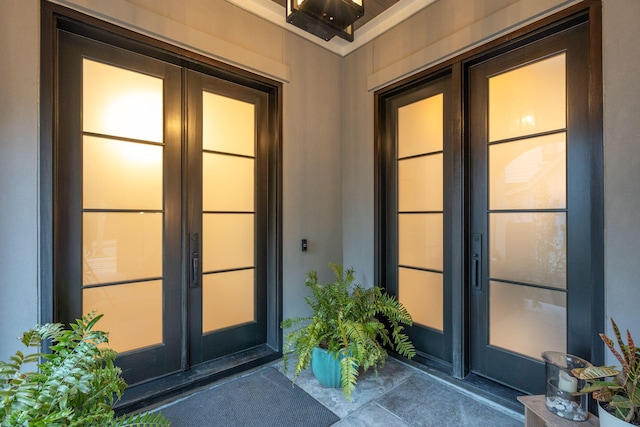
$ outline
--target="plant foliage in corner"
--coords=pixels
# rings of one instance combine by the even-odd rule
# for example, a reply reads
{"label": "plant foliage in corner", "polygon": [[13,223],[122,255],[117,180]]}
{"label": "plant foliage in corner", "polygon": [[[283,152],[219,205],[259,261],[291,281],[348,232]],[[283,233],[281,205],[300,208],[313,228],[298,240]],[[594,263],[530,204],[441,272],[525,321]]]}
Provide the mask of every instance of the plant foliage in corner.
{"label": "plant foliage in corner", "polygon": [[[115,418],[112,406],[123,394],[126,384],[120,375],[121,371],[114,363],[116,352],[111,349],[98,346],[103,343],[108,343],[108,333],[92,330],[102,316],[91,313],[71,324],[69,329],[64,329],[63,325],[55,323],[38,326],[23,333],[21,341],[27,348],[38,349],[26,355],[19,349],[8,362],[0,361],[0,426],[43,426],[167,426],[171,423],[159,413],[144,413]],[[50,343],[50,353],[40,352],[43,343]],[[22,370],[36,367],[37,371]]]}
{"label": "plant foliage in corner", "polygon": [[587,386],[580,390],[581,393],[592,393],[593,398],[608,405],[613,415],[622,420],[633,425],[640,425],[640,348],[636,347],[629,331],[626,332],[627,344],[623,341],[620,331],[615,321],[611,319],[613,329],[619,349],[616,350],[614,341],[601,332],[600,337],[621,365],[621,371],[613,366],[602,366],[572,369],[572,373],[576,377],[587,381]]}
{"label": "plant foliage in corner", "polygon": [[414,346],[403,332],[404,327],[400,324],[412,325],[412,319],[405,307],[394,297],[385,293],[378,287],[364,288],[358,284],[354,284],[354,268],[345,269],[339,264],[329,264],[336,277],[335,282],[324,285],[319,283],[317,273],[313,271],[307,273],[306,286],[311,289],[312,295],[304,299],[314,312],[312,317],[285,319],[280,326],[284,328],[294,328],[286,334],[284,353],[284,364],[286,368],[289,352],[293,352],[297,357],[294,374],[294,383],[300,372],[308,368],[311,362],[312,353],[315,347],[325,348],[336,358],[343,356],[340,361],[341,373],[341,384],[344,395],[349,400],[357,381],[359,367],[364,371],[372,367],[377,374],[378,368],[384,365],[387,356],[386,345],[401,355],[411,359],[415,354]]}

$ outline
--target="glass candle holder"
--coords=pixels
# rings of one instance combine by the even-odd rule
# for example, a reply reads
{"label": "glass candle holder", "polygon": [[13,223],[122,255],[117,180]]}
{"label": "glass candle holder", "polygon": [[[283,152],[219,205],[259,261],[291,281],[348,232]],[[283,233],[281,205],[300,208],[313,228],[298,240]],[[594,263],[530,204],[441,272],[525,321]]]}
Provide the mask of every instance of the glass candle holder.
{"label": "glass candle holder", "polygon": [[546,380],[546,407],[553,413],[563,418],[575,421],[585,421],[588,417],[588,394],[582,394],[578,392],[585,386],[585,381],[577,378],[572,375],[571,370],[575,368],[580,368],[593,366],[588,361],[573,355],[552,351],[542,352],[542,356],[545,362]]}

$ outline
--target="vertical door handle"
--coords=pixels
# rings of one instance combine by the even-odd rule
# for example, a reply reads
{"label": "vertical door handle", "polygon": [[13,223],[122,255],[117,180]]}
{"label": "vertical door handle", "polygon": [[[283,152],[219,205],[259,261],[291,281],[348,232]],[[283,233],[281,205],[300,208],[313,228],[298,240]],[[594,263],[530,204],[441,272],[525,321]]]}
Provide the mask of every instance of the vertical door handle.
{"label": "vertical door handle", "polygon": [[482,290],[482,233],[472,233],[471,250],[471,288],[475,290]]}
{"label": "vertical door handle", "polygon": [[199,238],[198,233],[191,233],[190,236],[189,248],[190,252],[190,267],[189,288],[195,288],[199,286],[200,269],[199,254]]}

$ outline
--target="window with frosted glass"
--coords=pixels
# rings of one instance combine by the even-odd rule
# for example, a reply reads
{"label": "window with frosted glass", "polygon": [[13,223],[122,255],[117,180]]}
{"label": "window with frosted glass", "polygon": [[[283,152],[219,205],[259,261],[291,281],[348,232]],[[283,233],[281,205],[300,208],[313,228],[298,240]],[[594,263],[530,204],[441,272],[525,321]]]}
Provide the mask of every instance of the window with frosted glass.
{"label": "window with frosted glass", "polygon": [[438,94],[398,108],[397,113],[397,180],[398,210],[397,214],[398,228],[398,298],[412,316],[414,323],[441,331],[443,327],[443,128],[443,94]]}
{"label": "window with frosted glass", "polygon": [[83,59],[82,123],[83,127],[82,154],[82,200],[83,312],[96,311],[104,315],[100,328],[110,333],[110,346],[120,353],[163,343],[163,337],[163,202],[163,79],[87,59]]}
{"label": "window with frosted glass", "polygon": [[202,303],[202,333],[207,333],[251,322],[255,320],[255,155],[255,108],[253,104],[203,91],[203,157],[202,196],[203,204],[202,221],[203,225],[202,240],[203,294]]}
{"label": "window with frosted glass", "polygon": [[490,301],[490,345],[539,359],[542,351],[549,350],[566,351],[566,312],[567,290],[566,244],[567,216],[566,185],[567,181],[566,150],[566,87],[565,54],[563,53],[489,78],[489,153],[488,198]]}

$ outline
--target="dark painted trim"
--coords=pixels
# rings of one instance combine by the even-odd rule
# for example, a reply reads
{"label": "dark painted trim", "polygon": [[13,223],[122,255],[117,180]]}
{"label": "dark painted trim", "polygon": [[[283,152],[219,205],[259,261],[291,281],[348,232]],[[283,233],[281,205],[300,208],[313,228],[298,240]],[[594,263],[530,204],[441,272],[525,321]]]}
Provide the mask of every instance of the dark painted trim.
{"label": "dark painted trim", "polygon": [[451,191],[450,200],[450,225],[449,236],[451,240],[450,266],[451,307],[451,329],[452,333],[451,342],[452,360],[451,373],[454,378],[463,378],[468,374],[469,357],[468,346],[466,341],[468,326],[467,289],[464,285],[465,259],[466,248],[465,244],[466,226],[464,209],[465,191],[464,179],[465,173],[463,166],[465,163],[463,147],[463,137],[464,133],[462,112],[463,100],[463,80],[461,63],[451,65],[452,74],[451,81],[452,115],[453,119],[451,125],[451,151],[450,160],[451,164],[447,165],[451,176],[450,187]]}
{"label": "dark painted trim", "polygon": [[281,83],[277,83],[269,94],[270,125],[272,142],[269,154],[270,158],[268,164],[272,167],[268,174],[270,192],[268,214],[272,219],[269,223],[270,228],[268,232],[268,246],[274,250],[267,254],[268,258],[268,281],[273,285],[268,287],[267,322],[267,344],[276,351],[282,352],[283,346],[283,331],[280,327],[283,317],[283,241],[282,237],[283,231],[283,162],[282,158],[283,148],[283,92]]}
{"label": "dark painted trim", "polygon": [[54,34],[54,21],[52,11],[42,5],[41,10],[40,59],[41,66],[40,73],[40,135],[39,158],[39,184],[40,202],[39,211],[40,221],[39,262],[39,323],[53,322],[53,305],[54,301],[53,282],[53,152],[53,141],[57,122],[54,117],[54,100],[55,76],[53,65],[57,52]]}

